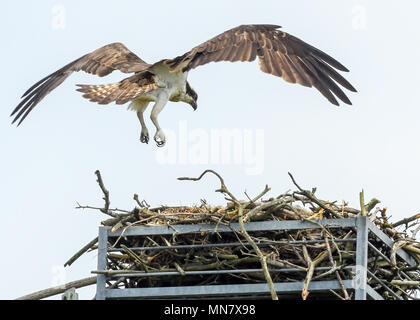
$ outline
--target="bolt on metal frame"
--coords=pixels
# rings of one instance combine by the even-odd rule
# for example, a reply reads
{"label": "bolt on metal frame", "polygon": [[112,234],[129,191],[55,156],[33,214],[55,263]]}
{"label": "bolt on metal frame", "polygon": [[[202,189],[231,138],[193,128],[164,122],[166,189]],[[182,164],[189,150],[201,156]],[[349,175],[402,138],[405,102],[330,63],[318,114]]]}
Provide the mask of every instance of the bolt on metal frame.
{"label": "bolt on metal frame", "polygon": [[[113,232],[110,227],[99,227],[97,285],[96,300],[113,299],[154,298],[197,298],[236,295],[248,295],[268,294],[269,290],[267,283],[247,284],[213,285],[139,288],[106,288],[106,281],[122,277],[154,277],[171,275],[179,276],[179,272],[158,272],[148,273],[132,270],[107,270],[107,252],[123,250],[115,248],[108,248],[108,239],[119,237],[122,233],[124,237],[161,235],[186,234],[208,232],[214,232],[215,225],[209,224],[183,224],[171,226],[135,226]],[[344,288],[355,291],[354,300],[365,300],[369,297],[376,300],[384,300],[382,296],[367,283],[368,276],[376,282],[397,299],[403,299],[368,270],[368,250],[390,262],[388,258],[367,239],[370,231],[387,247],[392,248],[394,242],[365,216],[359,216],[355,218],[316,220],[317,224],[307,221],[288,220],[284,221],[272,221],[250,222],[245,225],[247,232],[260,231],[319,229],[320,225],[330,228],[354,228],[356,232],[356,239],[336,239],[342,242],[356,242],[356,265],[350,268],[354,270],[354,278],[350,280],[343,280]],[[310,281],[308,290],[312,292],[327,292],[341,289],[340,283],[336,280],[319,281]],[[303,282],[278,282],[273,285],[279,294],[299,293],[302,289]],[[189,245],[183,245],[167,247],[137,247],[129,249],[136,250],[155,250],[181,248],[215,247],[235,245],[235,243],[224,244]],[[223,273],[228,274],[240,272],[245,273],[262,272],[262,269],[243,269],[241,270],[227,270],[185,271],[189,275],[198,275]],[[397,256],[410,266],[417,266],[416,261],[402,249],[397,250]],[[226,232],[240,231],[238,223],[232,223],[230,227],[223,225],[218,226],[217,232],[221,233]],[[298,272],[303,270],[291,268],[270,269],[270,272]],[[323,241],[313,240],[288,241],[288,243],[314,243]],[[328,270],[328,267],[319,267],[314,270]],[[402,273],[405,278],[411,280],[407,274]],[[257,245],[268,245],[263,243]]]}

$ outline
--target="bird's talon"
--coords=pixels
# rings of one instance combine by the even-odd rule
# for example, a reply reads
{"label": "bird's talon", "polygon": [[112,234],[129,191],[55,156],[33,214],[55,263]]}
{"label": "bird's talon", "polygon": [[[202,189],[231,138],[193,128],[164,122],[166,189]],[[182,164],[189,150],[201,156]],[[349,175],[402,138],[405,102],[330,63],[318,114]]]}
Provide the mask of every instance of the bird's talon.
{"label": "bird's talon", "polygon": [[157,146],[159,147],[163,147],[165,145],[165,141],[156,141]]}
{"label": "bird's talon", "polygon": [[155,134],[154,139],[158,147],[162,147],[164,146],[166,141],[165,136],[161,130],[160,130]]}
{"label": "bird's talon", "polygon": [[149,136],[148,132],[143,133],[142,131],[140,138],[140,140],[143,144],[144,143],[148,144],[149,140]]}

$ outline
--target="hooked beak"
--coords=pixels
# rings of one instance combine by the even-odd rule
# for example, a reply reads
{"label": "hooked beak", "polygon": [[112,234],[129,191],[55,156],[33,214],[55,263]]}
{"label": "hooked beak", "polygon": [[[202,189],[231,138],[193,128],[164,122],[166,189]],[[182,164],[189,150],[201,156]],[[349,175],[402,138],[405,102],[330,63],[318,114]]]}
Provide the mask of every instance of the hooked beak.
{"label": "hooked beak", "polygon": [[192,101],[188,104],[190,104],[194,110],[194,112],[197,108],[197,104],[196,101]]}

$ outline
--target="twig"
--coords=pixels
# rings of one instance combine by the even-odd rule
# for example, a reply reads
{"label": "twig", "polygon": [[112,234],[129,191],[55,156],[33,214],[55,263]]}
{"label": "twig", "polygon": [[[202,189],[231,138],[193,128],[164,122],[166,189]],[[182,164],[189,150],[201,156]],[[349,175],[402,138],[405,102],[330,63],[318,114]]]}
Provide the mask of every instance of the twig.
{"label": "twig", "polygon": [[417,227],[412,233],[412,237],[415,241],[418,232],[420,231],[420,225],[418,226]]}
{"label": "twig", "polygon": [[402,220],[397,221],[397,222],[392,224],[392,228],[393,226],[394,228],[400,225],[404,224],[408,224],[408,223],[417,219],[420,219],[420,213],[418,213],[410,217],[402,219]]}
{"label": "twig", "polygon": [[408,242],[401,240],[403,241],[398,241],[394,243],[392,248],[391,253],[390,259],[392,264],[392,266],[396,266],[396,253],[400,248],[404,247],[407,243]]}
{"label": "twig", "polygon": [[302,293],[302,300],[306,300],[308,295],[309,295],[308,287],[313,275],[315,267],[315,265],[310,257],[306,247],[304,244],[302,247],[304,258],[307,264],[307,274],[303,284]]}
{"label": "twig", "polygon": [[129,256],[133,258],[135,262],[142,266],[145,272],[149,272],[149,269],[145,262],[133,251],[124,245],[121,245],[121,248],[123,248]]}
{"label": "twig", "polygon": [[366,216],[366,209],[364,203],[364,191],[362,190],[359,195],[360,202],[361,212],[361,216]]}
{"label": "twig", "polygon": [[341,300],[347,300],[341,296],[336,292],[334,290],[330,289],[329,291],[339,298]]}
{"label": "twig", "polygon": [[69,266],[74,262],[82,255],[91,248],[98,242],[98,237],[96,237],[87,244],[75,254],[64,264],[65,268],[67,266]]}
{"label": "twig", "polygon": [[100,209],[100,211],[104,213],[112,216],[115,217],[115,215],[109,212],[110,201],[109,198],[109,192],[105,187],[102,179],[101,174],[99,170],[96,170],[95,173],[97,177],[97,181],[104,195],[103,199],[105,202],[104,208]]}
{"label": "twig", "polygon": [[392,285],[403,286],[420,286],[420,281],[416,281],[402,280],[393,280],[390,282]]}
{"label": "twig", "polygon": [[259,248],[252,239],[249,235],[245,228],[244,224],[243,209],[241,205],[239,208],[239,224],[241,231],[241,233],[251,245],[258,256],[260,260],[263,270],[265,278],[269,286],[272,299],[273,300],[278,300],[278,297],[276,292],[274,286],[271,276],[268,270],[266,257],[264,256]]}
{"label": "twig", "polygon": [[[86,205],[80,205],[77,201],[77,206],[74,208],[79,209],[85,209],[98,210],[102,212],[101,209],[103,209],[102,207],[98,207]],[[131,213],[131,211],[129,211],[117,208],[113,208],[115,209],[108,209],[109,212],[114,213],[117,217],[120,215],[114,212]]]}
{"label": "twig", "polygon": [[185,272],[179,264],[175,262],[174,265],[177,271],[183,276],[185,276],[186,273]]}
{"label": "twig", "polygon": [[[344,295],[345,300],[350,300],[350,296],[349,296],[347,291],[344,285],[341,277],[338,270],[335,271],[335,272],[337,279],[339,282]],[[326,245],[329,255],[330,262],[333,268],[336,268],[336,263],[333,258],[332,252],[330,247],[329,242],[327,238],[325,238],[325,241]],[[338,250],[338,245],[337,248]]]}
{"label": "twig", "polygon": [[304,195],[333,216],[337,218],[341,218],[341,216],[334,211],[335,210],[332,210],[323,203],[322,201],[315,197],[313,193],[307,190],[302,189],[296,182],[292,174],[289,171],[289,175],[296,187],[300,190],[300,194]]}
{"label": "twig", "polygon": [[230,200],[236,203],[237,204],[239,204],[239,201],[234,196],[226,187],[223,179],[218,173],[213,170],[207,169],[198,177],[196,178],[184,177],[180,177],[177,179],[183,181],[181,180],[199,181],[205,174],[210,173],[214,174],[219,180],[221,184],[221,187],[214,191],[227,194],[230,198]]}
{"label": "twig", "polygon": [[375,198],[374,198],[369,201],[369,203],[364,207],[366,208],[366,212],[369,213],[375,206],[381,202],[381,201]]}
{"label": "twig", "polygon": [[269,202],[267,202],[256,207],[244,215],[244,222],[248,222],[251,218],[251,217],[267,208],[273,207],[274,206],[279,205],[284,203],[284,200],[282,199],[276,199]]}
{"label": "twig", "polygon": [[95,284],[97,280],[97,276],[92,276],[94,277],[90,277],[75,281],[70,282],[66,284],[61,285],[32,293],[18,298],[15,300],[38,300],[42,299],[62,293],[71,288],[79,288],[84,287]]}

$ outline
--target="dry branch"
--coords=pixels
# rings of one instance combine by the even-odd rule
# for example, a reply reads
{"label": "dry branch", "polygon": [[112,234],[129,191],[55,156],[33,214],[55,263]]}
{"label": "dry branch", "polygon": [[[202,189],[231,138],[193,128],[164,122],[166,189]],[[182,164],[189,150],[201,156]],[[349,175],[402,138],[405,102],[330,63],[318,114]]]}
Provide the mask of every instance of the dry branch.
{"label": "dry branch", "polygon": [[92,240],[75,254],[63,265],[65,266],[69,266],[74,262],[82,255],[87,251],[93,247],[98,241],[98,237],[97,237]]}
{"label": "dry branch", "polygon": [[71,288],[79,288],[84,287],[95,284],[98,277],[94,276],[75,281],[69,282],[69,283],[50,288],[46,289],[36,292],[17,298],[16,300],[37,300],[42,299],[62,293]]}

